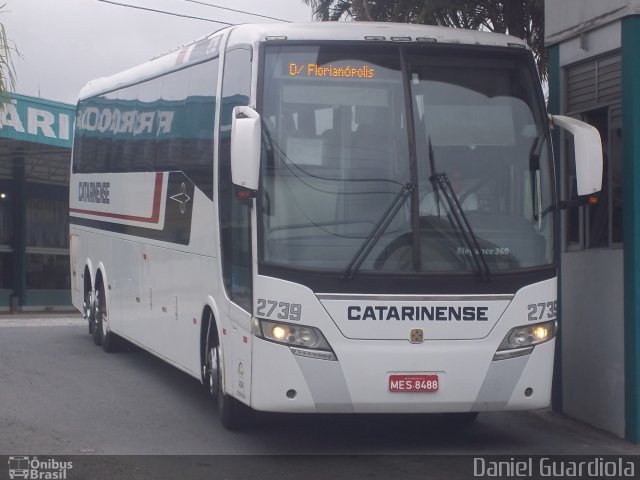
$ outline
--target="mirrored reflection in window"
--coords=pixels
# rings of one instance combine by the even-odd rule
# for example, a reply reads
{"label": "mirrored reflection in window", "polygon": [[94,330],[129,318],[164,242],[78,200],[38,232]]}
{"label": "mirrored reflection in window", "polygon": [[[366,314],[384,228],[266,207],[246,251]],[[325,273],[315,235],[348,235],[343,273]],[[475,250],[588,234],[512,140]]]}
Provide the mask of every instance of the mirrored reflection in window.
{"label": "mirrored reflection in window", "polygon": [[73,167],[75,173],[178,171],[184,172],[209,198],[213,198],[213,148],[218,68],[217,58],[107,93],[81,101],[77,113]]}
{"label": "mirrored reflection in window", "polygon": [[232,301],[248,311],[252,311],[252,260],[250,211],[246,204],[240,201],[235,194],[231,181],[230,142],[232,111],[235,106],[248,104],[250,95],[251,63],[251,51],[243,48],[227,51],[226,57],[222,93],[219,153],[219,210],[223,276],[225,288]]}

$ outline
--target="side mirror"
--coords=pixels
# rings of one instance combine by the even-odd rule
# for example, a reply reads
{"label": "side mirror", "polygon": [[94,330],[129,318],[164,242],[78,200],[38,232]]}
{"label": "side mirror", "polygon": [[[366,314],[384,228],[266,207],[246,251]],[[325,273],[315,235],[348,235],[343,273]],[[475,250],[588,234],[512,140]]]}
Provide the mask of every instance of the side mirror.
{"label": "side mirror", "polygon": [[232,117],[231,144],[231,165],[232,183],[237,186],[255,192],[258,188],[261,150],[261,129],[260,116],[253,108],[246,106],[237,106],[233,108]]}
{"label": "side mirror", "polygon": [[575,154],[575,165],[577,185],[577,194],[581,196],[594,194],[601,191],[603,170],[603,157],[601,139],[598,130],[594,127],[586,123],[570,117],[554,115],[550,117],[552,125],[559,127],[573,134]]}

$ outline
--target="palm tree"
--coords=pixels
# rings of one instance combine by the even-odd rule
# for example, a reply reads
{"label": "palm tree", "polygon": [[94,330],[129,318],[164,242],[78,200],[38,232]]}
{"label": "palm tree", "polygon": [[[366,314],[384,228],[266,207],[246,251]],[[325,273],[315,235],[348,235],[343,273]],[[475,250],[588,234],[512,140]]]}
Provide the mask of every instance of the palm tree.
{"label": "palm tree", "polygon": [[302,0],[308,5],[312,6],[315,18],[322,21],[331,21],[352,19],[358,21],[388,21],[406,23],[421,23],[420,18],[421,12],[423,8],[422,2],[413,0]]}
{"label": "palm tree", "polygon": [[[17,77],[13,60],[14,55],[20,58],[22,57],[15,44],[15,43],[9,41],[5,29],[4,24],[0,23],[0,97],[4,97],[8,91],[14,91],[15,89]],[[0,6],[0,13],[4,13],[5,3]]]}
{"label": "palm tree", "polygon": [[534,53],[541,78],[546,81],[548,73],[547,53],[544,44],[544,0],[302,0],[312,7],[315,18],[322,21],[332,20],[387,21],[406,23],[418,23],[488,31],[513,35],[526,41]]}

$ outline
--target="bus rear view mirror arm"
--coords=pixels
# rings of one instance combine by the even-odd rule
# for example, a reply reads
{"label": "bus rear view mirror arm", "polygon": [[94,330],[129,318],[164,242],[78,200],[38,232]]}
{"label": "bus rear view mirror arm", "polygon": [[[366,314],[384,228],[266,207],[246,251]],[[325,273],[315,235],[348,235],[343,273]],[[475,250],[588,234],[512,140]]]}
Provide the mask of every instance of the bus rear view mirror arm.
{"label": "bus rear view mirror arm", "polygon": [[231,144],[231,163],[232,183],[244,191],[255,193],[258,188],[261,146],[261,130],[260,115],[252,108],[248,106],[237,106],[233,108],[232,119]]}
{"label": "bus rear view mirror arm", "polygon": [[594,194],[601,190],[603,169],[603,159],[602,146],[599,132],[596,128],[586,123],[570,117],[558,115],[552,115],[550,118],[552,124],[571,133],[573,137],[575,156],[575,164],[577,184],[577,194],[581,196]]}

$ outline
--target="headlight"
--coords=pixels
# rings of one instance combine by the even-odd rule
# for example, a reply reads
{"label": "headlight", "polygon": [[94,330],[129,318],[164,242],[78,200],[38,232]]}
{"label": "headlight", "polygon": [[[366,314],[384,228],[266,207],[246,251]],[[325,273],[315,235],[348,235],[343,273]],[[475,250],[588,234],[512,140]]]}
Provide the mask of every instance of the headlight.
{"label": "headlight", "polygon": [[254,318],[253,323],[253,333],[257,336],[270,341],[289,346],[292,352],[297,355],[323,359],[336,360],[335,356],[329,344],[320,330],[314,327],[296,324],[292,324],[277,322]]}
{"label": "headlight", "polygon": [[555,337],[557,330],[557,323],[554,319],[553,321],[517,327],[512,329],[505,337],[494,356],[494,360],[506,359],[528,354],[532,351],[535,345],[547,342]]}

